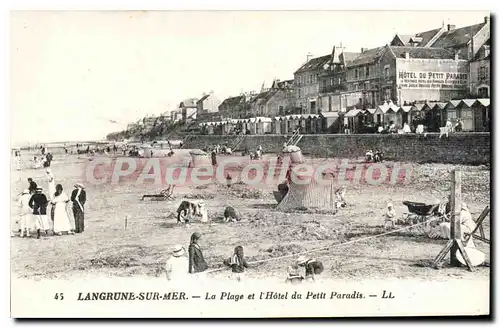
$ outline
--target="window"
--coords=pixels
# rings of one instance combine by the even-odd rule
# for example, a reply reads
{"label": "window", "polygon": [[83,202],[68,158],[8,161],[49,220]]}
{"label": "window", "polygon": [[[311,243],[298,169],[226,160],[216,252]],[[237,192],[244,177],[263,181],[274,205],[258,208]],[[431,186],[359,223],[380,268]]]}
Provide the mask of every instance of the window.
{"label": "window", "polygon": [[355,71],[355,79],[358,79],[358,69],[355,69],[354,73]]}
{"label": "window", "polygon": [[450,120],[456,120],[457,118],[457,114],[456,110],[448,110],[447,115],[447,119]]}
{"label": "window", "polygon": [[365,90],[369,90],[370,88],[370,82],[365,82]]}
{"label": "window", "polygon": [[389,101],[391,98],[391,90],[390,88],[386,88],[385,91],[385,101]]}
{"label": "window", "polygon": [[478,97],[481,98],[489,98],[489,93],[488,88],[484,87],[478,89]]}
{"label": "window", "polygon": [[357,91],[358,89],[358,84],[354,84],[354,90]]}
{"label": "window", "polygon": [[480,67],[479,77],[481,80],[486,79],[486,76],[485,67]]}
{"label": "window", "polygon": [[366,71],[365,69],[366,77],[369,77],[370,73],[370,71],[369,66],[366,66]]}
{"label": "window", "polygon": [[301,89],[300,88],[296,89],[298,90],[298,96],[300,99],[301,95]]}
{"label": "window", "polygon": [[385,78],[389,78],[389,72],[390,74],[389,68],[390,67],[386,66],[384,68],[384,74]]}

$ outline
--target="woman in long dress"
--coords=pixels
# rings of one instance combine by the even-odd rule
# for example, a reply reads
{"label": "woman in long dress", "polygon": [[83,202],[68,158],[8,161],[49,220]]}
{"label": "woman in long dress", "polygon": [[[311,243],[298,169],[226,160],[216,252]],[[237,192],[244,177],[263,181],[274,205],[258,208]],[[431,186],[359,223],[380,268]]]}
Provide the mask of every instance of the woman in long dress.
{"label": "woman in long dress", "polygon": [[69,197],[63,192],[63,188],[61,184],[56,184],[56,191],[51,201],[53,207],[55,205],[54,216],[54,233],[60,236],[65,232],[69,234],[75,234],[71,230],[71,226],[70,221],[66,209],[67,204],[69,201]]}

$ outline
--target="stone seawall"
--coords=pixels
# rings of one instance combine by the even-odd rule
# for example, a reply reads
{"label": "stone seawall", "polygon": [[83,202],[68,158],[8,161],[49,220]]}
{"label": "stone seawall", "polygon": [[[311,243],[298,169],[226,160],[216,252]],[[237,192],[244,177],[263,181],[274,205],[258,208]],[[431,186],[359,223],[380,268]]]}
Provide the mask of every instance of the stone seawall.
{"label": "stone seawall", "polygon": [[[350,135],[336,134],[326,134],[304,135],[297,145],[302,149],[303,154],[315,157],[332,158],[338,157],[343,158],[356,158],[364,155],[368,149],[383,151],[387,159],[406,162],[429,162],[459,164],[485,164],[490,163],[490,146],[491,138],[489,133],[458,133],[450,134],[449,138],[444,137],[439,140],[439,134],[430,133],[425,136],[414,134],[354,134]],[[288,138],[282,135],[247,135],[236,150],[247,148],[254,151],[261,144],[265,152],[278,153]],[[236,136],[204,135],[198,135],[187,141],[184,148],[204,148],[212,145],[228,143],[230,146],[235,140]]]}

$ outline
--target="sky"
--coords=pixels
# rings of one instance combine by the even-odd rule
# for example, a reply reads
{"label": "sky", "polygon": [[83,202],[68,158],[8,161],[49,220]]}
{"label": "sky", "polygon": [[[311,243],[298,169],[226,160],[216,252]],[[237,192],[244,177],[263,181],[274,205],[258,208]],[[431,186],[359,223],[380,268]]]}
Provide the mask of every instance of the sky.
{"label": "sky", "polygon": [[11,15],[10,88],[11,143],[92,140],[102,139],[110,132],[123,130],[127,124],[145,116],[173,110],[186,98],[198,97],[211,91],[221,100],[245,91],[259,91],[263,82],[268,86],[276,79],[292,79],[294,71],[306,61],[307,55],[320,56],[331,53],[333,45],[345,47],[344,51],[359,52],[361,48],[373,48],[389,43],[396,33],[410,34],[438,28],[443,24],[453,24],[459,27],[480,23],[490,12],[480,11],[435,11],[429,12],[393,11],[205,11],[12,11]]}

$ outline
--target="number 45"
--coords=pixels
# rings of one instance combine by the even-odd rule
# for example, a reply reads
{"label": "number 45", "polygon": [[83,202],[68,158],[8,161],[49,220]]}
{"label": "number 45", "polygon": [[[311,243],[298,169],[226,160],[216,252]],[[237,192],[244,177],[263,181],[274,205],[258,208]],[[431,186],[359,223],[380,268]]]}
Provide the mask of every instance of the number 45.
{"label": "number 45", "polygon": [[63,293],[56,293],[54,297],[55,300],[63,300],[64,298],[64,297]]}

